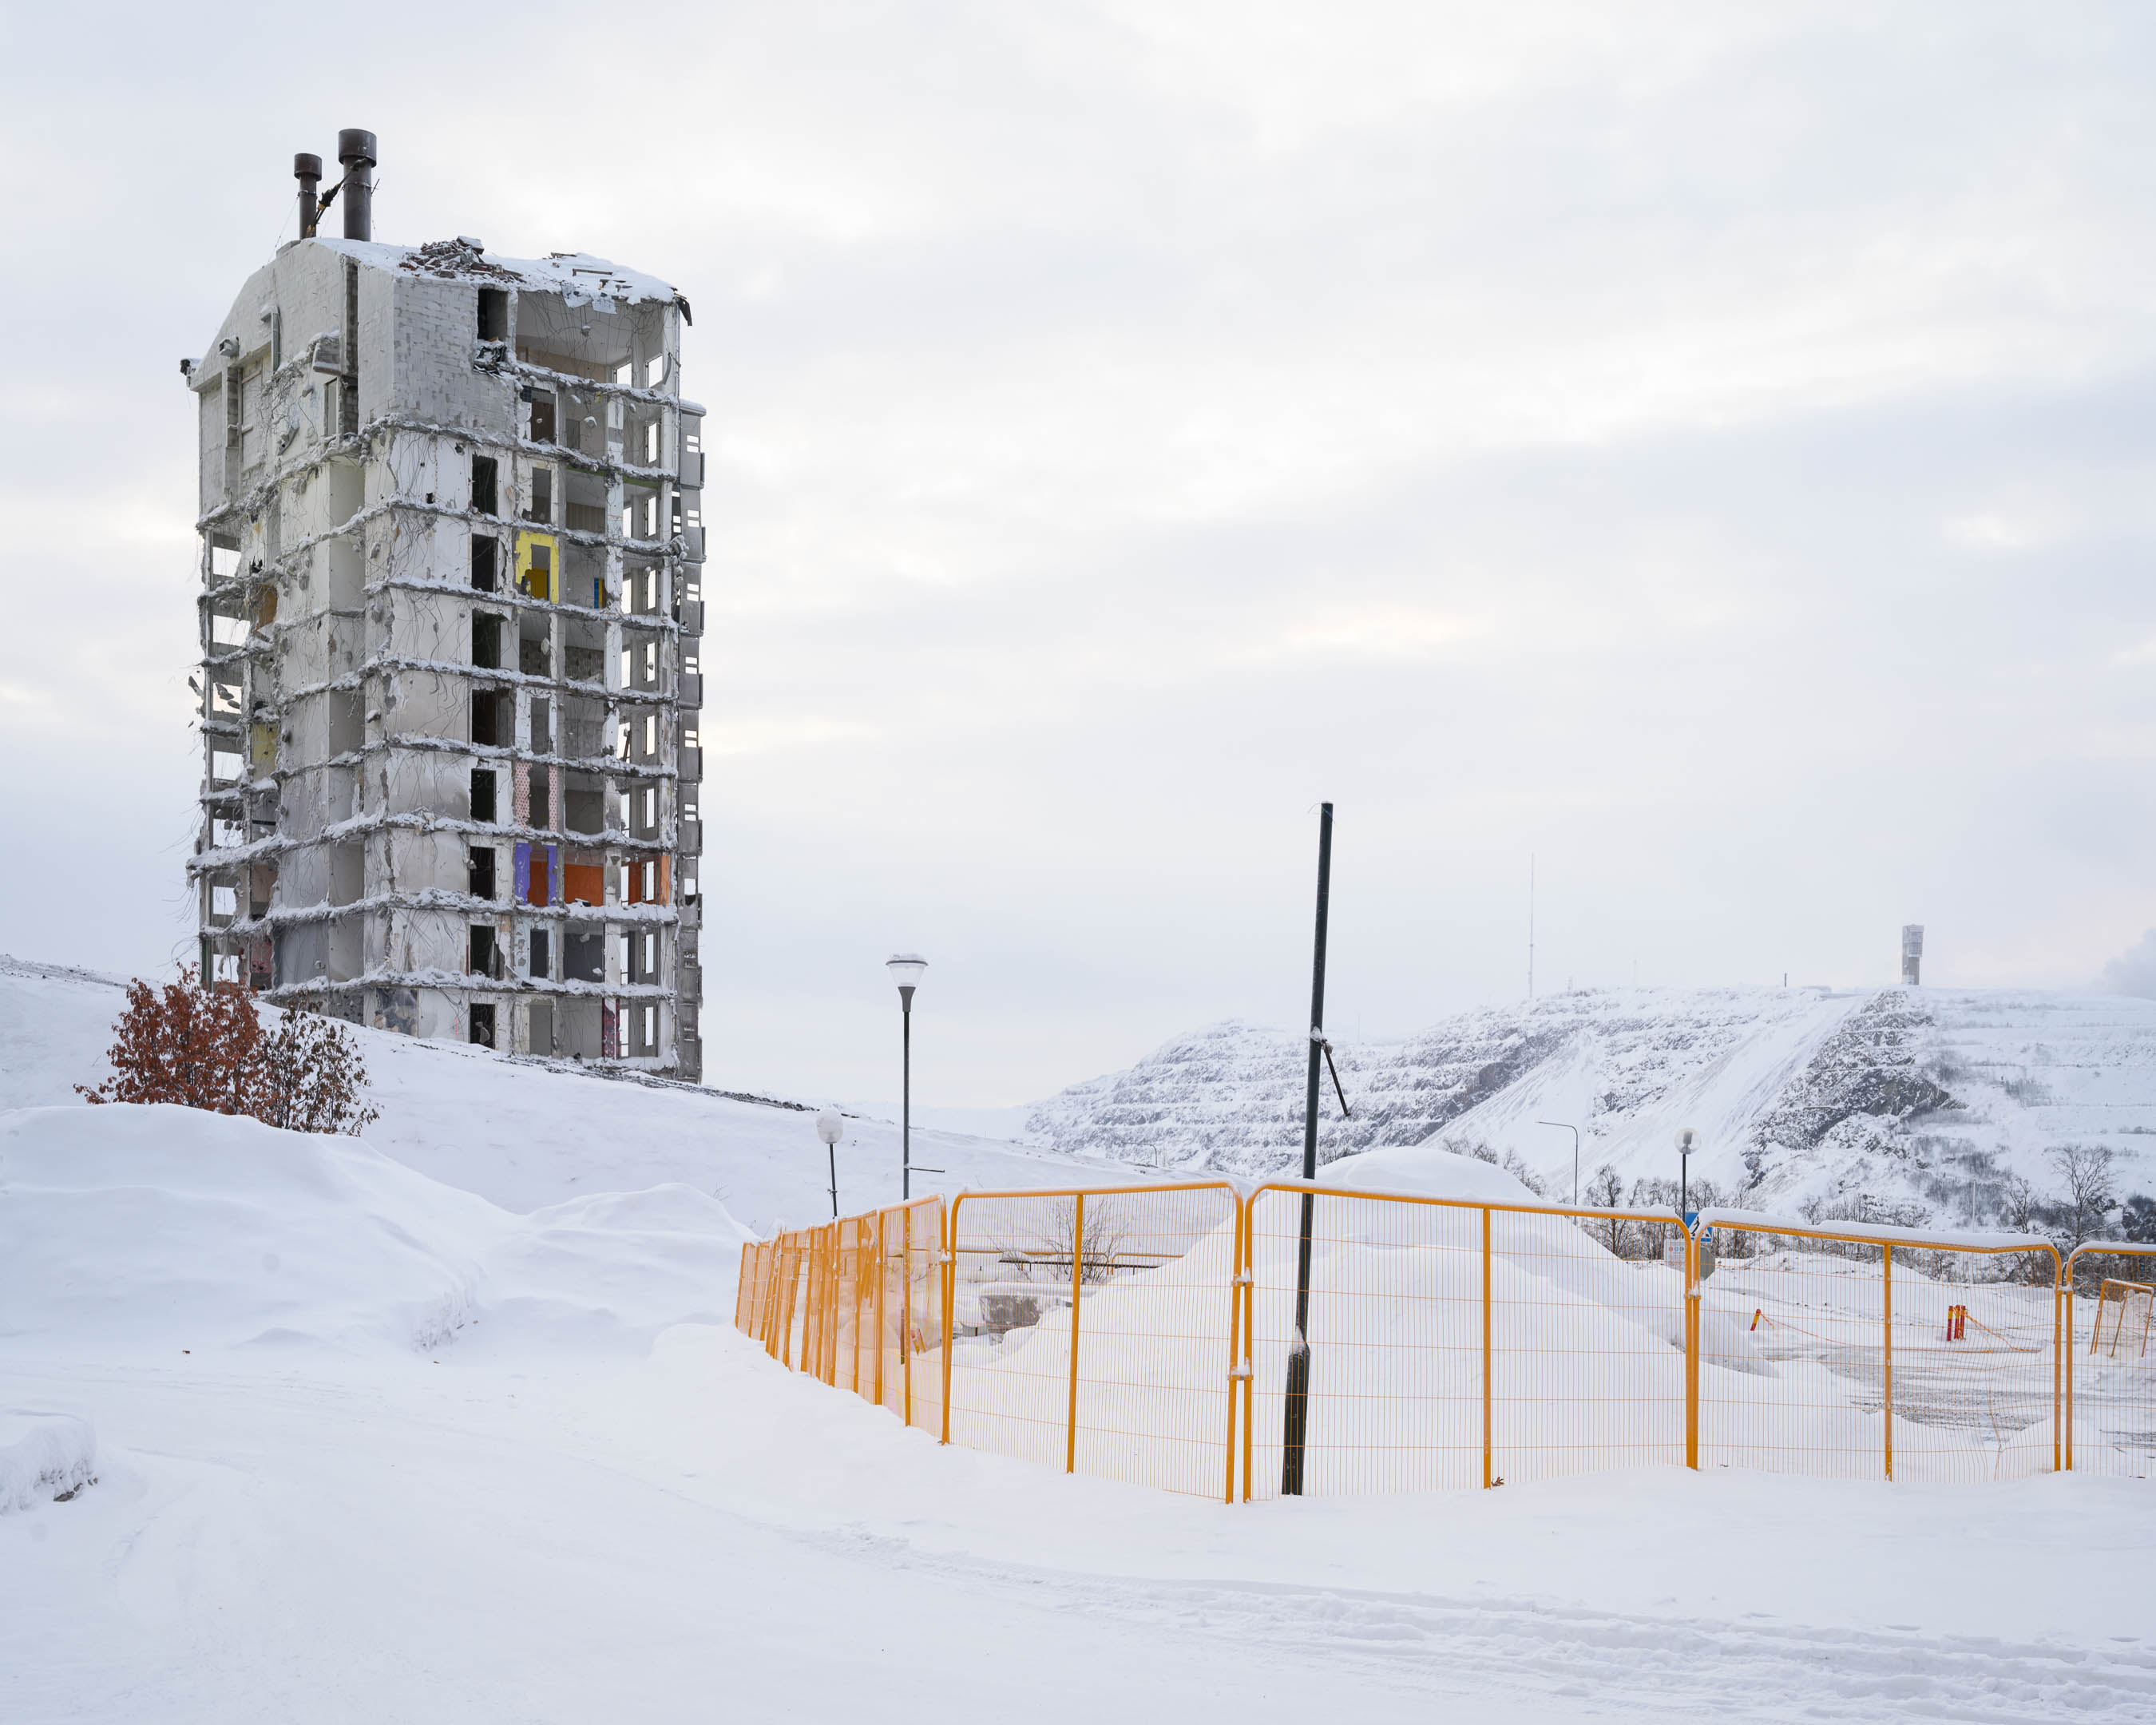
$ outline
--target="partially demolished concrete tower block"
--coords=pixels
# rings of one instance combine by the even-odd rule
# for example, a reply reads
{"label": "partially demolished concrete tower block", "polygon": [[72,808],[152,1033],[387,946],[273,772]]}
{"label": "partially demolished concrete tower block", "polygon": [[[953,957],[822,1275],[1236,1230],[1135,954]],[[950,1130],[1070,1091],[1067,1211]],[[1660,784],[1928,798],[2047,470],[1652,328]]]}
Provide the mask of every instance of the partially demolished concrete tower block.
{"label": "partially demolished concrete tower block", "polygon": [[313,157],[300,157],[302,237],[249,279],[204,356],[182,366],[199,401],[202,829],[187,872],[198,894],[203,973],[387,1029],[700,1078],[701,408],[680,395],[680,333],[690,308],[667,284],[586,254],[496,259],[466,238],[408,248],[367,237],[372,136],[344,133],[346,239],[314,237]]}

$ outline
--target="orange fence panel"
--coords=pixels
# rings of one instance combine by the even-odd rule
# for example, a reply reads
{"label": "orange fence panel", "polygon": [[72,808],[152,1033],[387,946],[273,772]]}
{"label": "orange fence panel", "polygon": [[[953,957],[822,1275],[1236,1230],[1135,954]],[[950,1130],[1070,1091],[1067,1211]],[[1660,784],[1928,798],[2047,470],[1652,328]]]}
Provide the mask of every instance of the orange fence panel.
{"label": "orange fence panel", "polygon": [[907,1423],[940,1430],[943,1199],[935,1196],[745,1245],[737,1296],[736,1326],[782,1363],[888,1408]]}
{"label": "orange fence panel", "polygon": [[2060,1466],[2059,1255],[2049,1243],[2032,1237],[1958,1235],[1843,1224],[1820,1226],[1721,1210],[1698,1219],[1714,1250],[1703,1255],[1697,1340],[1701,1464],[1848,1478],[1969,1481],[2021,1476]]}
{"label": "orange fence panel", "polygon": [[1240,1203],[1229,1182],[1086,1190],[962,1194],[951,1206],[947,1322],[947,1441],[1060,1467],[1184,1492],[1227,1494]]}
{"label": "orange fence panel", "polygon": [[2145,1479],[2156,1476],[2156,1244],[2092,1243],[2075,1249],[2063,1272],[2066,1320],[2065,1423],[2068,1466],[2076,1471]]}
{"label": "orange fence panel", "polygon": [[[1261,1186],[1249,1199],[1252,1377],[1245,1495],[1264,1498],[1293,1490],[1289,1382],[1306,1197],[1310,1220],[1307,1387],[1299,1487],[1310,1496],[1466,1488],[1650,1462],[1683,1466],[1687,1455],[1684,1235],[1671,1214],[1503,1205],[1281,1183]],[[1595,1233],[1614,1225],[1633,1241],[1666,1233],[1676,1261],[1624,1261]]]}

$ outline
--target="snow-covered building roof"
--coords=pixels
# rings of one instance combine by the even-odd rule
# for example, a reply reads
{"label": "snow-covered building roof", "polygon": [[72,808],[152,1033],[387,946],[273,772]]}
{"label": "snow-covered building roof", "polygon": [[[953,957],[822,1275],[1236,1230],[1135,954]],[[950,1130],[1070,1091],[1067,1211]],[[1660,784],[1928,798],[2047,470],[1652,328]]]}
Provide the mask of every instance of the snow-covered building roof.
{"label": "snow-covered building roof", "polygon": [[603,312],[644,303],[675,304],[687,311],[685,299],[674,285],[656,276],[586,253],[555,253],[537,260],[490,255],[477,239],[461,237],[410,246],[372,241],[319,238],[311,242],[371,268],[490,286],[512,286],[560,293],[570,306],[590,305]]}

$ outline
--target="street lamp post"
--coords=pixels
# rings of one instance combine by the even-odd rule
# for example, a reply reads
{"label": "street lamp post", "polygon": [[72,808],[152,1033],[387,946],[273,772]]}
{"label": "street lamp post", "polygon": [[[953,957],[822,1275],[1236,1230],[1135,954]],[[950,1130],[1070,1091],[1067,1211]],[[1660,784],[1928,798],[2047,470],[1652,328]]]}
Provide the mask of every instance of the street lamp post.
{"label": "street lamp post", "polygon": [[837,1219],[839,1209],[835,1177],[835,1145],[844,1135],[843,1118],[835,1108],[826,1108],[819,1113],[815,1122],[818,1136],[826,1145],[829,1158],[830,1192],[834,1219]]}
{"label": "street lamp post", "polygon": [[1580,1137],[1578,1128],[1570,1123],[1537,1121],[1537,1124],[1545,1127],[1571,1131],[1574,1139],[1574,1162],[1572,1203],[1576,1208],[1579,1202],[1579,1155]]}
{"label": "street lamp post", "polygon": [[1680,1215],[1686,1218],[1686,1226],[1689,1227],[1688,1191],[1688,1158],[1691,1153],[1695,1137],[1694,1131],[1687,1127],[1678,1132],[1676,1141],[1681,1159],[1681,1199],[1679,1210]]}
{"label": "street lamp post", "polygon": [[887,968],[898,988],[901,1001],[902,1023],[901,1202],[910,1201],[910,1020],[912,997],[927,968],[927,962],[917,954],[899,953],[887,960]]}

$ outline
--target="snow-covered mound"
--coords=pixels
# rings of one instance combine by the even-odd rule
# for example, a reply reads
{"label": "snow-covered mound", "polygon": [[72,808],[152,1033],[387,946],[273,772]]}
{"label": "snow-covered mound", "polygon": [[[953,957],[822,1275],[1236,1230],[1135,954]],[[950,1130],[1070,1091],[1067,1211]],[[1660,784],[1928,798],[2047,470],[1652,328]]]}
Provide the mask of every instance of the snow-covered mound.
{"label": "snow-covered mound", "polygon": [[[1712,1181],[1722,1197],[1789,1214],[1814,1201],[1910,1220],[1987,1222],[2000,1214],[2010,1176],[2051,1187],[2046,1153],[2067,1142],[2107,1146],[2115,1153],[2121,1193],[2156,1190],[2156,1001],[2029,992],[1727,988],[1591,990],[1464,1014],[1402,1042],[1335,1045],[1353,1118],[1342,1120],[1327,1083],[1319,1143],[1330,1179],[1347,1173],[1341,1159],[1388,1146],[1435,1144],[1496,1158],[1560,1198],[1572,1194],[1575,1125],[1582,1192],[1606,1166],[1628,1193],[1636,1179],[1676,1178],[1675,1133],[1687,1126],[1697,1134],[1691,1177]],[[1229,1022],[1175,1040],[1129,1070],[1075,1086],[1032,1110],[1027,1132],[1036,1142],[1147,1165],[1270,1176],[1299,1160],[1307,1042],[1298,1034]]]}
{"label": "snow-covered mound", "polygon": [[1543,1200],[1514,1173],[1476,1158],[1451,1152],[1434,1142],[1373,1149],[1342,1160],[1327,1169],[1324,1183],[1360,1190],[1493,1203],[1536,1203]]}
{"label": "snow-covered mound", "polygon": [[232,1347],[434,1350],[468,1332],[542,1329],[552,1343],[579,1336],[634,1343],[675,1322],[730,1320],[742,1229],[716,1201],[680,1185],[629,1196],[578,1199],[521,1216],[433,1180],[353,1138],[284,1132],[249,1120],[169,1106],[32,1108],[0,1116],[0,1339],[11,1348],[120,1356]]}
{"label": "snow-covered mound", "polygon": [[96,1444],[90,1422],[75,1415],[0,1409],[0,1515],[25,1510],[43,1501],[66,1501],[95,1480]]}
{"label": "snow-covered mound", "polygon": [[[758,1234],[829,1217],[827,1161],[808,1107],[783,1101],[757,1101],[685,1086],[653,1086],[509,1060],[469,1046],[430,1042],[362,1028],[356,1029],[380,1113],[363,1142],[422,1173],[515,1211],[529,1211],[591,1193],[635,1192],[665,1184],[686,1185],[716,1199]],[[91,973],[0,957],[0,1109],[80,1103],[72,1086],[103,1078],[114,1021],[124,1006],[123,983]],[[915,1128],[915,1162],[941,1172],[916,1173],[914,1192],[1048,1185],[1105,1176],[1097,1159],[1084,1177],[1067,1157],[967,1135]],[[837,1155],[841,1204],[850,1212],[896,1199],[900,1188],[898,1129],[886,1121],[852,1117]]]}

